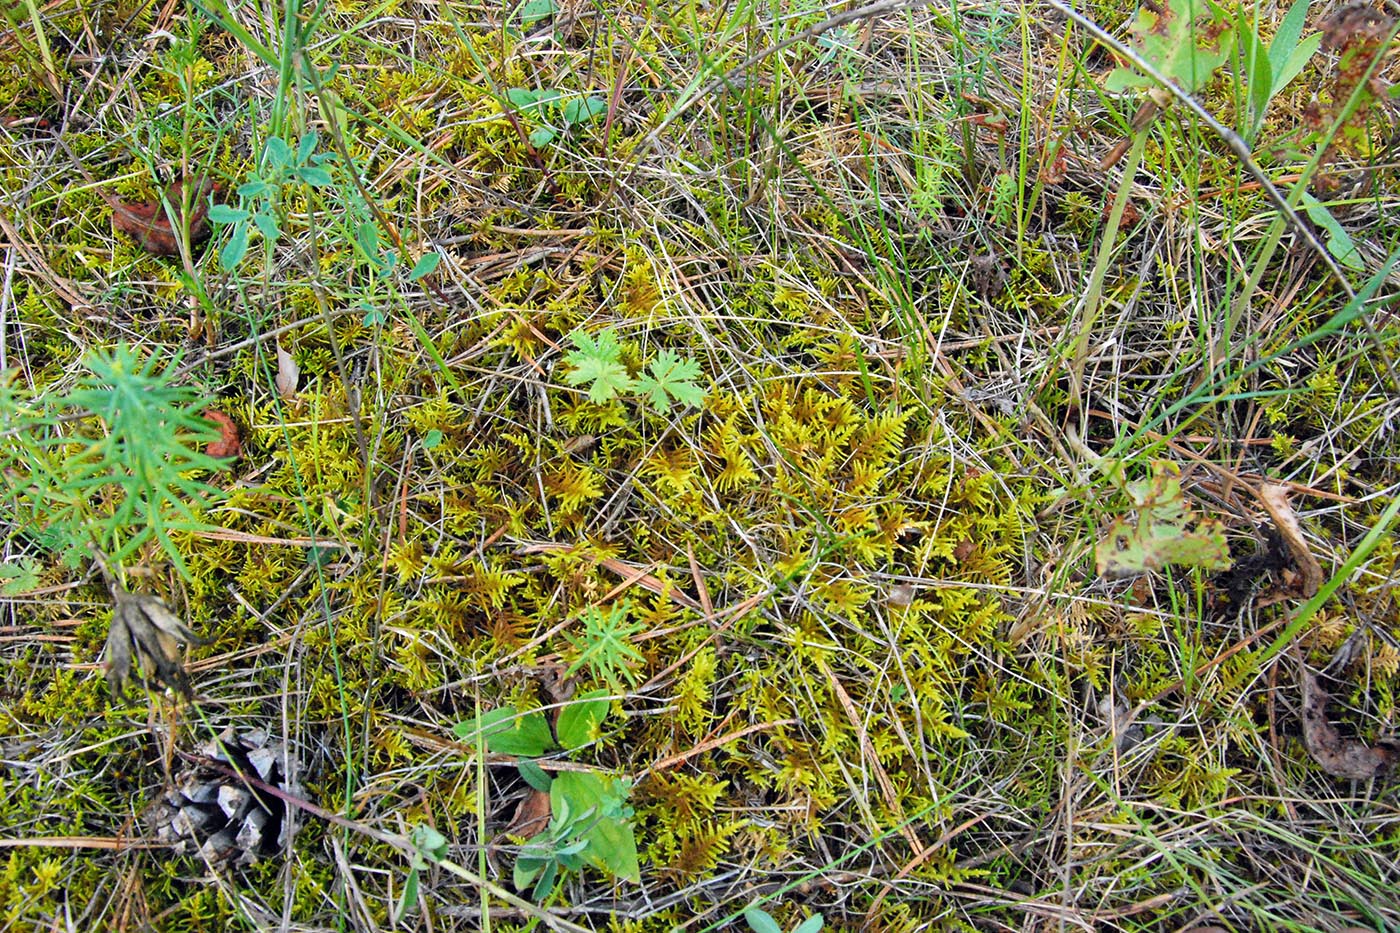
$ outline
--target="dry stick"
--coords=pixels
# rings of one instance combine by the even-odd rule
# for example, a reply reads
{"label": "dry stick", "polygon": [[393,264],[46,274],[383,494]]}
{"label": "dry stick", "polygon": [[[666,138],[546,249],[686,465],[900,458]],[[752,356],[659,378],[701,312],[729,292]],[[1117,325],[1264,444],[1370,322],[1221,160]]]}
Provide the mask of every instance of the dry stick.
{"label": "dry stick", "polygon": [[[360,834],[395,848],[411,858],[422,855],[419,849],[406,837],[382,831],[342,816],[296,796],[257,777],[215,759],[180,752],[181,757],[199,766],[212,769],[245,783],[252,788],[268,794],[294,807],[334,825]],[[432,862],[437,866],[500,899],[553,929],[575,933],[592,933],[587,929],[565,920],[534,904],[507,891],[491,881],[451,861],[443,860]]]}
{"label": "dry stick", "polygon": [[[1338,283],[1350,303],[1356,299],[1356,293],[1343,272],[1313,231],[1302,219],[1253,158],[1249,145],[1238,135],[1215,119],[1195,98],[1174,83],[1144,57],[1109,34],[1095,23],[1060,0],[1047,0],[1048,4],[1085,29],[1093,38],[1130,62],[1160,85],[1222,139],[1254,178],[1287,223],[1319,258]],[[1400,384],[1384,346],[1369,319],[1361,314],[1360,319],[1393,384]]]}

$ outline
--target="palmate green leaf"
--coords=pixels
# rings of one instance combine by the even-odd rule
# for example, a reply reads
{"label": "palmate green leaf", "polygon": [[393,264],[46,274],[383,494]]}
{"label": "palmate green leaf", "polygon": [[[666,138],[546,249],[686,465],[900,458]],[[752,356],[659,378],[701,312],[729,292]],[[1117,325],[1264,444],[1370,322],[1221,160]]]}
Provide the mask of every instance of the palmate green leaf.
{"label": "palmate green leaf", "polygon": [[582,330],[573,331],[571,338],[577,349],[566,354],[565,360],[572,368],[564,377],[568,385],[588,385],[589,400],[601,404],[632,388],[634,382],[621,358],[621,349],[614,329],[608,328],[599,332],[596,340]]}
{"label": "palmate green leaf", "polygon": [[636,380],[636,388],[652,405],[657,412],[666,413],[672,406],[672,399],[683,404],[697,407],[703,404],[705,393],[693,381],[701,376],[700,364],[693,359],[683,359],[669,349],[662,349],[649,368],[649,372],[645,373]]}
{"label": "palmate green leaf", "polygon": [[70,393],[55,402],[55,408],[97,417],[104,427],[96,438],[84,433],[42,438],[35,443],[55,450],[53,494],[34,507],[55,522],[82,521],[84,526],[63,536],[76,539],[91,535],[116,563],[121,561],[153,537],[182,575],[189,575],[170,533],[210,527],[198,518],[197,511],[223,495],[222,491],[189,474],[193,471],[219,471],[224,463],[204,453],[203,446],[219,437],[219,430],[201,415],[208,401],[192,388],[172,384],[179,357],[166,360],[155,354],[144,356],[126,344],[109,351],[94,351],[86,361],[90,371]]}
{"label": "palmate green leaf", "polygon": [[[1155,8],[1145,5],[1140,8],[1132,28],[1136,38],[1135,50],[1165,76],[1189,93],[1194,93],[1204,87],[1211,75],[1229,59],[1236,34],[1230,17],[1222,7],[1208,0],[1169,0]],[[1129,68],[1119,67],[1108,76],[1104,86],[1111,91],[1157,87],[1154,80]]]}

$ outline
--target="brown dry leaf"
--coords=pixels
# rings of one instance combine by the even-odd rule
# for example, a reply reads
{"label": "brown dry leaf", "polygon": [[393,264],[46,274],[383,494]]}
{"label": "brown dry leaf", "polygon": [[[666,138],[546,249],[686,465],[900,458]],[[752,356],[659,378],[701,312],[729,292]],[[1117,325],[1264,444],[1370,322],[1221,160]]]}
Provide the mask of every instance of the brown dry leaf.
{"label": "brown dry leaf", "polygon": [[1298,594],[1307,599],[1316,594],[1324,579],[1323,570],[1306,544],[1298,518],[1288,502],[1288,486],[1268,484],[1259,488],[1258,497],[1272,519],[1277,529],[1283,537],[1294,563],[1302,576],[1297,585]]}
{"label": "brown dry leaf", "polygon": [[299,382],[299,368],[292,356],[278,344],[276,348],[277,370],[275,377],[275,385],[279,394],[283,399],[290,400],[295,397]]}
{"label": "brown dry leaf", "polygon": [[222,434],[219,440],[213,441],[206,445],[205,452],[208,456],[219,458],[238,458],[241,454],[241,444],[239,430],[233,419],[226,414],[216,409],[206,409],[203,414],[206,419],[218,425]]}
{"label": "brown dry leaf", "polygon": [[159,597],[131,593],[119,588],[113,588],[115,606],[104,653],[106,675],[112,695],[117,697],[130,677],[133,652],[145,679],[174,688],[187,697],[190,693],[188,680],[180,659],[179,643],[199,645],[206,643],[167,607]]}
{"label": "brown dry leaf", "polygon": [[1400,756],[1400,749],[1384,744],[1372,747],[1355,740],[1344,739],[1337,728],[1328,721],[1326,709],[1330,696],[1320,685],[1316,676],[1304,670],[1301,683],[1303,698],[1302,712],[1304,744],[1308,752],[1325,772],[1332,776],[1357,780],[1371,780],[1389,770]]}
{"label": "brown dry leaf", "polygon": [[527,796],[520,801],[509,825],[502,830],[502,835],[511,836],[531,837],[542,831],[548,826],[552,813],[549,793],[532,788]]}
{"label": "brown dry leaf", "polygon": [[[118,230],[129,235],[148,252],[160,256],[179,256],[180,225],[173,226],[160,201],[131,203],[112,199],[113,226]],[[216,188],[206,176],[196,180],[191,203],[188,227],[191,245],[209,238],[210,230],[207,215],[209,208],[208,197]],[[177,181],[165,193],[172,206],[179,210],[183,202],[183,181]]]}

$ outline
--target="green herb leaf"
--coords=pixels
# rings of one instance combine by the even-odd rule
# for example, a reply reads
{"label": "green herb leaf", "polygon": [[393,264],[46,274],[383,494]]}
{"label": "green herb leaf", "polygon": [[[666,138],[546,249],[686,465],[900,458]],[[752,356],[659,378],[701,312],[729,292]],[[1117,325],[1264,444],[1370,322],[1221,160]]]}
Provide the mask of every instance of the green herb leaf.
{"label": "green herb leaf", "polygon": [[245,256],[249,243],[249,231],[247,221],[239,221],[233,226],[229,240],[219,251],[220,265],[223,271],[230,272],[234,270]]}
{"label": "green herb leaf", "polygon": [[702,374],[699,363],[693,359],[682,359],[670,349],[662,349],[650,366],[648,374],[644,374],[636,380],[637,390],[650,401],[655,410],[663,414],[671,408],[672,399],[685,405],[698,406],[704,403],[705,392],[692,382]]}
{"label": "green herb leaf", "polygon": [[607,102],[601,98],[595,97],[569,99],[562,108],[562,118],[570,127],[593,120],[607,112]]}
{"label": "green herb leaf", "polygon": [[599,332],[596,340],[582,330],[572,332],[571,338],[577,349],[568,353],[564,359],[573,369],[565,375],[565,382],[570,385],[589,384],[588,393],[590,400],[596,403],[603,403],[632,388],[635,383],[621,359],[621,349],[614,330],[608,328]]}
{"label": "green herb leaf", "polygon": [[318,135],[316,129],[311,129],[302,135],[299,141],[296,156],[296,163],[301,164],[306,163],[311,157],[315,150],[318,143]]}
{"label": "green herb leaf", "polygon": [[598,739],[601,724],[607,717],[611,704],[606,690],[592,690],[571,701],[561,712],[556,723],[556,731],[560,744],[566,749],[573,750]]}
{"label": "green herb leaf", "polygon": [[275,170],[283,169],[288,165],[291,159],[291,150],[286,141],[279,137],[273,136],[266,141],[264,149],[264,160],[267,166]]}
{"label": "green herb leaf", "polygon": [[410,281],[417,281],[434,272],[441,261],[441,256],[436,250],[424,254],[415,264],[409,274]]}
{"label": "green herb leaf", "polygon": [[522,758],[517,765],[520,774],[529,786],[538,791],[546,793],[550,790],[552,779],[536,762],[528,758]]}
{"label": "green herb leaf", "polygon": [[[1189,93],[1194,93],[1204,87],[1211,75],[1229,59],[1236,33],[1224,9],[1210,0],[1169,0],[1165,4],[1140,7],[1132,29],[1137,38],[1136,51],[1159,71]],[[1114,69],[1104,85],[1109,91],[1121,91],[1130,88],[1156,88],[1156,81],[1127,68]]]}
{"label": "green herb leaf", "polygon": [[775,919],[766,911],[757,907],[750,907],[743,912],[744,919],[755,933],[783,933],[782,929]]}
{"label": "green herb leaf", "polygon": [[[581,851],[585,861],[618,877],[637,883],[640,877],[634,834],[630,822],[630,808],[625,806],[630,789],[626,782],[594,772],[564,771],[555,777],[550,790],[551,806],[556,813],[577,814],[571,819],[585,826],[580,835],[587,844]],[[609,813],[626,814],[612,817]]]}
{"label": "green herb leaf", "polygon": [[249,211],[235,208],[225,204],[212,204],[206,216],[212,222],[220,224],[231,224],[246,220],[249,216]]}
{"label": "green herb leaf", "polygon": [[557,6],[554,0],[528,0],[519,7],[517,18],[522,25],[529,26],[556,13]]}
{"label": "green herb leaf", "polygon": [[484,740],[487,749],[494,753],[538,757],[555,746],[548,722],[542,712],[537,710],[521,714],[511,707],[502,707],[484,713],[472,720],[459,723],[453,727],[454,733],[465,742],[477,746]]}

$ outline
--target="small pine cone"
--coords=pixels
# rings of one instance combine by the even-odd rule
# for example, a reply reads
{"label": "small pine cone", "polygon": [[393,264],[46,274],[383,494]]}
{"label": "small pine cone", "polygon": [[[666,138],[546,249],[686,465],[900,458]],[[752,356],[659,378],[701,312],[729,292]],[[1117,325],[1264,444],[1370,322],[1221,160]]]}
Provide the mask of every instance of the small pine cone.
{"label": "small pine cone", "polygon": [[[179,854],[199,854],[214,868],[248,866],[283,849],[294,831],[292,816],[282,800],[222,770],[193,763],[175,777],[174,787],[166,791],[149,812],[154,841],[170,845]],[[237,733],[231,727],[198,750],[209,759],[227,764],[237,772],[255,775],[266,784],[296,794],[299,790],[286,779],[286,744],[270,741],[266,731],[259,730]]]}

